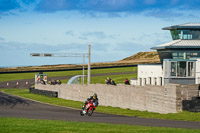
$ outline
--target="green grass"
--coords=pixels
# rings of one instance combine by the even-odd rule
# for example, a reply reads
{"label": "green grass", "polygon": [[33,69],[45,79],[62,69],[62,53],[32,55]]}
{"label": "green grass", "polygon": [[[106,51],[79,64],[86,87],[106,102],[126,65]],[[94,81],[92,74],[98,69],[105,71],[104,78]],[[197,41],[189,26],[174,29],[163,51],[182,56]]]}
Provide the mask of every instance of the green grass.
{"label": "green grass", "polygon": [[[137,76],[137,74],[125,74],[121,75],[114,75],[108,76],[113,80],[114,80],[116,84],[120,83],[123,84],[123,82],[126,78],[130,79],[138,77]],[[96,77],[91,77],[91,82],[92,84],[99,83],[105,84],[105,80],[107,76],[100,76]]]}
{"label": "green grass", "polygon": [[7,81],[17,80],[26,79],[33,79],[34,78],[36,73],[14,73],[12,74],[0,74],[0,82]]}
{"label": "green grass", "polygon": [[49,97],[41,95],[33,94],[34,93],[29,93],[29,90],[27,89],[0,89],[1,90],[2,90],[7,93],[23,97],[35,100],[42,102],[51,104],[56,105],[65,106],[77,108],[81,108],[80,107],[82,103],[83,102],[75,102],[68,100],[66,100],[58,98]]}
{"label": "green grass", "polygon": [[[127,109],[123,109],[114,107],[110,107],[100,106],[95,110],[98,112],[108,113],[113,114],[123,115],[130,116],[135,116],[149,118],[167,119],[174,120],[194,121],[200,121],[200,113],[196,113],[184,111],[180,113],[175,113],[163,114],[155,113],[144,111],[139,111]],[[71,107],[80,109],[80,104],[81,106],[82,102],[67,100],[57,98],[53,98],[40,95],[38,95],[30,93],[29,92],[27,89],[1,89],[1,90],[11,94],[16,95],[23,97],[32,99],[43,102],[48,103],[55,105],[59,105]]]}
{"label": "green grass", "polygon": [[3,133],[42,133],[85,133],[89,132],[100,133],[151,133],[170,133],[196,133],[200,132],[200,130],[190,129],[171,128],[159,127],[136,126],[132,125],[112,124],[97,123],[81,122],[70,122],[54,120],[40,120],[32,119],[16,118],[12,118],[0,117],[0,132]]}
{"label": "green grass", "polygon": [[[28,79],[33,79],[37,73],[38,72],[34,72],[32,73],[21,73],[5,74],[0,74],[0,82],[7,81],[15,80]],[[137,67],[123,67],[121,68],[115,68],[99,69],[95,69],[91,70],[91,74],[104,73],[121,72],[133,71],[137,71]],[[77,75],[82,75],[82,70],[76,70],[72,71],[66,71],[50,72],[44,72],[44,74],[47,74],[49,78],[50,77],[62,76]],[[85,74],[87,74],[87,70],[85,70]]]}
{"label": "green grass", "polygon": [[[123,84],[123,82],[126,78],[130,79],[135,78],[137,78],[137,74],[136,73],[134,74],[125,74],[117,75],[105,76],[101,76],[91,77],[91,84],[102,83],[100,84],[105,84],[105,80],[108,76],[109,77],[113,80],[114,80],[116,84]],[[65,79],[60,81],[63,83],[67,83],[69,79]],[[86,76],[84,83],[86,84],[87,82],[87,78]]]}

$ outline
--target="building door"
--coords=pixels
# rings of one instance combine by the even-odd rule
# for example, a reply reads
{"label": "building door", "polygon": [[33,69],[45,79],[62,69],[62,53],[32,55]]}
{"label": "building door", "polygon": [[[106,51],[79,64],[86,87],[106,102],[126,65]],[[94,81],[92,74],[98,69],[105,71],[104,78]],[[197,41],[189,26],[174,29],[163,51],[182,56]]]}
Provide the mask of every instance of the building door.
{"label": "building door", "polygon": [[151,82],[151,77],[149,77],[149,85],[153,84]]}
{"label": "building door", "polygon": [[146,78],[144,78],[144,85],[148,84],[147,83]]}
{"label": "building door", "polygon": [[160,77],[160,84],[162,87],[162,81],[163,83],[162,78],[162,77]]}

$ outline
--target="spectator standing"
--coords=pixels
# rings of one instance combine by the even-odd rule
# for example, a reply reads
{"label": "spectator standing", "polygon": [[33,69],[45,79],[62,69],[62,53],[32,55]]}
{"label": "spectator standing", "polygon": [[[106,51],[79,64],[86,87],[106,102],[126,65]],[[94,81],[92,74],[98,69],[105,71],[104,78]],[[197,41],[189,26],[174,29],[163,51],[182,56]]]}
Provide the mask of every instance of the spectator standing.
{"label": "spectator standing", "polygon": [[105,80],[106,84],[110,85],[111,84],[111,80],[108,76]]}
{"label": "spectator standing", "polygon": [[111,80],[111,85],[116,85],[115,81]]}

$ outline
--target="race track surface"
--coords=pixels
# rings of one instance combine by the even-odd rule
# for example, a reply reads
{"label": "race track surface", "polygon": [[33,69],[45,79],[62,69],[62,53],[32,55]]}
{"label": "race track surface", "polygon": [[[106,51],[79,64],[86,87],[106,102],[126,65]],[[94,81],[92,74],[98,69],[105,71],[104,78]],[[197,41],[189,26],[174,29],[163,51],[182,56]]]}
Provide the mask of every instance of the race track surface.
{"label": "race track surface", "polygon": [[146,118],[132,117],[116,115],[106,114],[94,112],[92,116],[91,117],[85,116],[80,116],[79,112],[81,112],[78,110],[69,108],[50,105],[37,102],[17,97],[6,94],[0,92],[0,117],[14,117],[27,118],[38,119],[59,120],[69,121],[88,122],[98,122],[102,123],[121,124],[136,125],[149,126],[164,127],[183,128],[200,129],[200,122],[194,122],[178,121],[168,120],[152,119]]}

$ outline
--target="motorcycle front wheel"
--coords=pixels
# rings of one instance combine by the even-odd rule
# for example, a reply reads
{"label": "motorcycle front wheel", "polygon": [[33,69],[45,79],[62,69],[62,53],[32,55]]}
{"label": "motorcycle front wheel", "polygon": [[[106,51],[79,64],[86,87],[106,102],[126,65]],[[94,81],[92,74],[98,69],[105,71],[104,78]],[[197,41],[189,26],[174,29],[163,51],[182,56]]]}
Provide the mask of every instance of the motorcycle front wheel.
{"label": "motorcycle front wheel", "polygon": [[93,112],[93,108],[90,110],[88,110],[88,116],[92,116]]}
{"label": "motorcycle front wheel", "polygon": [[81,116],[84,116],[83,110],[81,110],[80,113]]}

